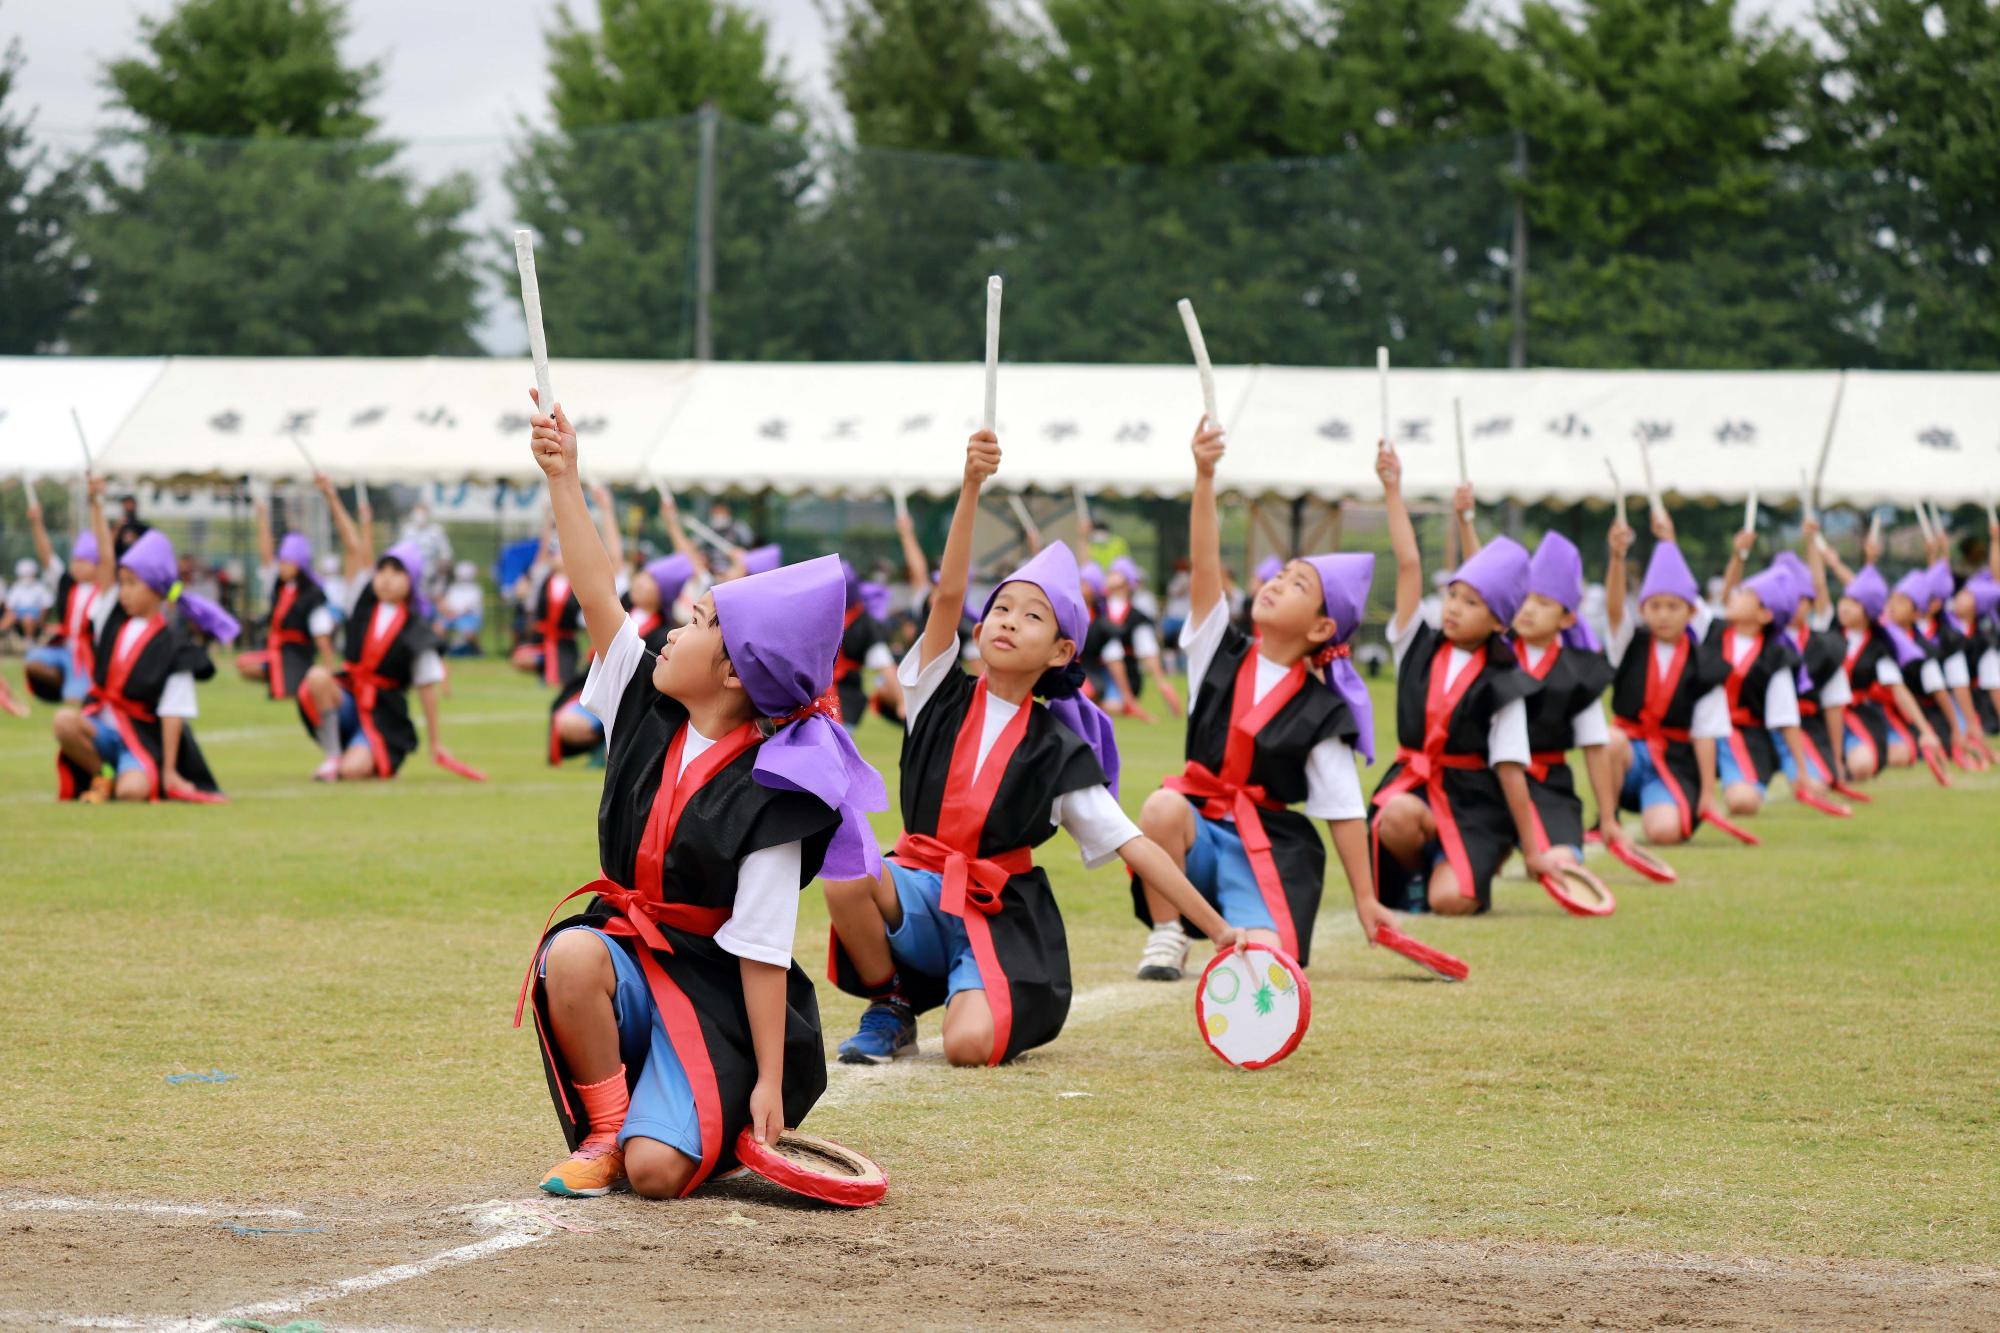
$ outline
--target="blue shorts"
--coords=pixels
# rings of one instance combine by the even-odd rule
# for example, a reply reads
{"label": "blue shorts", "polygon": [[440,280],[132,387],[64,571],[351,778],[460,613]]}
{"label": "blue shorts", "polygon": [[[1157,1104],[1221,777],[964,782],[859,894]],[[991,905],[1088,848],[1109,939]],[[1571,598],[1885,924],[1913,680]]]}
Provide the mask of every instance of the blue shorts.
{"label": "blue shorts", "polygon": [[562,713],[578,716],[590,723],[601,740],[605,734],[602,722],[592,713],[578,702],[572,701],[563,708]]}
{"label": "blue shorts", "polygon": [[475,634],[482,628],[483,616],[479,613],[470,613],[449,619],[445,623],[445,629],[450,632]]}
{"label": "blue shorts", "polygon": [[[1780,737],[1776,746],[1780,771],[1790,784],[1796,786],[1799,776],[1797,770],[1797,761],[1789,745]],[[1808,736],[1807,744],[1813,744],[1812,740]]]}
{"label": "blue shorts", "polygon": [[[1621,794],[1621,804],[1629,805],[1636,801],[1641,811],[1659,806],[1678,808],[1672,789],[1655,767],[1650,749],[1642,743],[1635,741],[1631,747],[1632,764],[1626,775]],[[1694,798],[1694,793],[1686,793],[1691,805]]]}
{"label": "blue shorts", "polygon": [[1740,784],[1752,786],[1761,796],[1766,790],[1765,784],[1757,780],[1754,773],[1745,774],[1737,761],[1734,745],[1727,741],[1717,741],[1717,773],[1719,785],[1724,788]]}
{"label": "blue shorts", "polygon": [[30,649],[25,660],[28,665],[52,667],[60,671],[62,676],[61,697],[67,701],[81,699],[88,694],[91,683],[87,675],[80,670],[71,648],[59,645],[44,645]]}
{"label": "blue shorts", "polygon": [[113,766],[118,775],[145,771],[145,766],[140,757],[127,747],[118,729],[101,714],[92,719],[94,726],[93,743],[102,764]]}
{"label": "blue shorts", "polygon": [[1234,822],[1195,816],[1196,834],[1187,856],[1185,874],[1197,890],[1233,927],[1276,931],[1276,925],[1261,892]]}
{"label": "blue shorts", "polygon": [[[646,1137],[669,1145],[698,1163],[702,1157],[699,1117],[691,1084],[662,1024],[640,962],[622,943],[592,927],[571,927],[599,937],[609,952],[616,976],[613,1004],[620,1040],[620,1054],[631,1083],[629,1111],[616,1140],[621,1150],[632,1137]],[[539,971],[546,976],[546,950]]]}
{"label": "blue shorts", "polygon": [[907,867],[891,860],[884,862],[890,872],[902,911],[902,922],[887,936],[897,969],[945,979],[947,1001],[964,991],[986,989],[963,921],[941,910],[942,873]]}
{"label": "blue shorts", "polygon": [[337,712],[340,745],[343,750],[357,744],[366,745],[367,741],[362,729],[357,705],[351,693],[343,689],[340,693],[340,702]]}

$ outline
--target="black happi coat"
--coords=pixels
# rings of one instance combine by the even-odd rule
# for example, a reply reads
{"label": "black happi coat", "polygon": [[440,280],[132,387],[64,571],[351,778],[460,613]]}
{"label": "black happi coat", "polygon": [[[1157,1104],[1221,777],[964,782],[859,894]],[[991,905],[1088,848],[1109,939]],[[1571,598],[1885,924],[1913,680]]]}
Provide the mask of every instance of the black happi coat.
{"label": "black happi coat", "polygon": [[[1936,664],[1942,677],[1945,662],[1956,653],[1963,651],[1966,645],[1965,638],[1950,621],[1948,615],[1941,614],[1932,621],[1920,620],[1912,636],[1924,650],[1927,660]],[[1939,701],[1936,695],[1921,688],[1920,683],[1914,692],[1924,714],[1938,736],[1948,744],[1952,731],[1952,717],[1957,713],[1954,706]],[[1949,695],[1950,688],[1947,683],[1943,692]]]}
{"label": "black happi coat", "polygon": [[1779,673],[1795,673],[1800,662],[1795,647],[1777,630],[1767,625],[1758,637],[1759,647],[1740,668],[1731,663],[1722,645],[1731,631],[1727,624],[1719,621],[1710,628],[1708,640],[1729,671],[1724,686],[1734,692],[1731,699],[1732,739],[1728,742],[1743,776],[1760,784],[1767,784],[1780,769],[1778,746],[1784,742],[1765,725],[1765,714],[1768,686]]}
{"label": "black happi coat", "polygon": [[[998,912],[986,919],[1001,976],[981,974],[990,1001],[1004,987],[1013,1014],[1007,1040],[995,1063],[1055,1039],[1065,1022],[1073,992],[1065,927],[1046,872],[1038,865],[1007,879]],[[1107,784],[1107,776],[1089,745],[1032,699],[1025,732],[1006,765],[985,818],[976,853],[981,859],[1038,846],[1057,834],[1050,816],[1058,796]],[[905,736],[901,761],[900,806],[906,832],[936,837],[955,747],[972,709],[978,682],[955,663]],[[904,993],[919,1013],[945,1003],[947,978],[900,969]],[[832,942],[829,977],[844,992],[865,996],[870,993],[835,936]]]}
{"label": "black happi coat", "polygon": [[1588,707],[1595,706],[1615,676],[1607,658],[1601,652],[1564,645],[1559,639],[1551,644],[1538,672],[1523,665],[1523,670],[1542,681],[1542,690],[1526,699],[1530,751],[1536,760],[1528,772],[1529,794],[1544,835],[1551,846],[1581,847],[1584,832],[1583,807],[1566,754],[1575,747],[1574,717]]}
{"label": "black happi coat", "polygon": [[[1729,671],[1714,634],[1705,642],[1697,641],[1691,628],[1685,634],[1690,650],[1659,723],[1662,728],[1684,733],[1691,728],[1696,702],[1727,679]],[[1635,629],[1632,641],[1615,669],[1611,698],[1614,718],[1622,724],[1636,725],[1642,720],[1656,645],[1651,634],[1641,622]],[[1692,739],[1664,739],[1652,755],[1656,768],[1664,758],[1664,773],[1680,790],[1685,802],[1681,809],[1685,835],[1691,835],[1701,822],[1697,809],[1700,791],[1699,768]],[[1639,797],[1621,795],[1621,807],[1639,813]],[[1647,743],[1640,736],[1633,735],[1634,746]]]}
{"label": "black happi coat", "polygon": [[1798,656],[1805,674],[1805,685],[1799,692],[1801,728],[1810,752],[1817,756],[1818,771],[1814,775],[1830,782],[1836,775],[1834,764],[1836,752],[1829,728],[1829,720],[1822,703],[1822,695],[1826,685],[1844,670],[1845,639],[1839,630],[1814,630],[1809,625],[1802,628],[1795,623],[1784,632]]}
{"label": "black happi coat", "polygon": [[[418,660],[436,647],[434,635],[413,602],[405,602],[406,619],[369,676],[364,659],[378,601],[371,582],[364,586],[341,630],[342,653],[345,664],[339,675],[340,684],[354,697],[362,719],[362,737],[374,754],[377,776],[393,776],[419,744],[409,708],[408,693]],[[308,696],[302,693],[298,697],[299,716],[308,734],[317,736],[316,721]]]}
{"label": "black happi coat", "polygon": [[1953,616],[1951,624],[1960,631],[1963,640],[1962,647],[1972,679],[1971,695],[1981,732],[1988,736],[2000,735],[2000,710],[1996,710],[1990,691],[1979,687],[1978,676],[1980,662],[1985,653],[1994,649],[1996,644],[1994,628],[1991,624],[1975,625],[1968,633]]}
{"label": "black happi coat", "polygon": [[[587,683],[590,667],[595,658],[595,653],[580,669],[564,681],[550,706],[548,733],[548,762],[555,766],[565,759],[597,750],[602,740],[579,744],[565,742],[558,732],[557,719],[563,710],[579,697]],[[642,640],[649,653],[656,655],[663,649],[667,637],[673,627],[666,618],[653,616],[648,620],[648,613],[634,613],[639,619]],[[647,658],[647,670],[651,670],[652,660]],[[627,597],[626,610],[632,611]]]}
{"label": "black happi coat", "polygon": [[1887,748],[1893,741],[1909,744],[1914,756],[1915,739],[1901,713],[1889,688],[1878,683],[1879,666],[1884,659],[1900,667],[1899,656],[1893,639],[1885,626],[1876,621],[1869,624],[1867,641],[1850,657],[1845,656],[1846,640],[1842,633],[1844,660],[1854,701],[1847,710],[1847,729],[1850,734],[1865,736],[1875,749],[1880,764],[1887,763]]}
{"label": "black happi coat", "polygon": [[[1310,672],[1299,689],[1256,733],[1247,783],[1261,788],[1269,799],[1289,808],[1308,799],[1307,762],[1312,749],[1332,737],[1352,746],[1359,731],[1345,700]],[[1308,816],[1291,809],[1259,810],[1282,886],[1297,962],[1306,966],[1326,873],[1326,847]],[[1230,626],[1195,693],[1188,720],[1185,759],[1223,777],[1237,677],[1257,651],[1253,636]],[[1142,924],[1152,925],[1140,879],[1131,877],[1134,912]],[[1199,818],[1205,801],[1190,795]],[[1287,938],[1286,922],[1278,921],[1281,940]]]}
{"label": "black happi coat", "polygon": [[[293,581],[275,580],[272,589],[272,619],[269,628],[267,667],[267,684],[272,700],[295,698],[317,655],[310,628],[311,614],[326,603],[324,591],[316,581],[303,573]],[[293,590],[291,603],[279,614],[288,585]]]}
{"label": "black happi coat", "polygon": [[[214,677],[213,661],[172,607],[162,608],[159,626],[122,674],[116,669],[114,650],[124,626],[131,621],[112,588],[100,594],[112,599],[113,605],[91,650],[92,692],[83,709],[88,716],[109,722],[119,731],[126,745],[145,760],[151,783],[150,800],[165,798],[161,778],[164,755],[163,726],[155,712],[169,677],[185,671],[201,682]],[[213,794],[220,789],[195,738],[192,721],[184,719],[175,770],[199,791]],[[88,790],[94,776],[58,752],[58,799],[75,799]]]}
{"label": "black happi coat", "polygon": [[1125,617],[1121,620],[1112,619],[1107,599],[1095,599],[1096,614],[1088,629],[1082,655],[1084,662],[1091,671],[1105,670],[1104,653],[1110,644],[1117,643],[1124,651],[1124,663],[1132,700],[1136,702],[1143,692],[1145,672],[1134,646],[1136,631],[1142,626],[1154,626],[1154,621],[1131,600],[1127,600]]}
{"label": "black happi coat", "polygon": [[[577,633],[582,621],[581,607],[572,585],[557,611],[555,621],[555,635],[552,643],[549,634],[550,607],[549,602],[553,574],[542,580],[536,592],[529,629],[531,641],[545,652],[542,671],[545,682],[556,685],[578,674],[580,658]],[[546,654],[553,647],[553,662]]]}
{"label": "black happi coat", "polygon": [[[90,670],[91,649],[88,605],[96,585],[77,583],[65,567],[59,578],[54,601],[44,623],[42,642],[50,645],[67,646],[78,668],[88,674]],[[61,704],[63,700],[61,679],[48,684],[32,673],[26,680],[32,694],[46,702]],[[78,612],[79,633],[72,639],[68,629],[72,604],[80,601]]]}
{"label": "black happi coat", "polygon": [[858,726],[869,704],[864,687],[864,665],[869,652],[876,646],[887,642],[886,629],[857,602],[846,610],[846,621],[835,666],[834,678],[844,722],[851,728]]}
{"label": "black happi coat", "polygon": [[[1444,768],[1440,775],[1444,797],[1465,848],[1473,882],[1459,888],[1472,890],[1482,911],[1490,904],[1491,879],[1516,845],[1517,831],[1496,772],[1483,765],[1475,768]],[[1512,640],[1495,634],[1485,644],[1485,662],[1451,714],[1444,745],[1444,755],[1486,759],[1493,716],[1507,703],[1532,697],[1543,686],[1520,667]],[[1421,752],[1424,747],[1429,686],[1432,670],[1445,671],[1451,644],[1437,628],[1420,622],[1398,669],[1396,716],[1398,742],[1402,749]],[[1379,896],[1385,906],[1399,907],[1419,896],[1418,884],[1427,872],[1407,872],[1394,858],[1383,855],[1379,834],[1380,810],[1407,766],[1400,755],[1383,776],[1373,799],[1378,803],[1370,826]],[[1408,792],[1429,804],[1428,787],[1421,783]]]}
{"label": "black happi coat", "polygon": [[[722,766],[688,800],[664,852],[658,883],[637,884],[639,853],[655,800],[672,795],[662,792],[664,766],[673,738],[688,722],[685,707],[652,687],[652,660],[644,658],[623,691],[610,738],[598,821],[600,865],[612,883],[725,919],[735,902],[740,861],[756,851],[801,842],[800,890],[816,878],[841,817],[813,795],[764,786],[754,776],[755,743]],[[652,950],[634,937],[617,942],[636,958],[643,950],[690,1004],[699,1026],[699,1050],[691,1049],[663,1009],[661,1020],[701,1105],[706,1095],[720,1105],[720,1135],[714,1143],[703,1130],[704,1169],[694,1183],[734,1168],[734,1142],[750,1121],[748,1100],[757,1080],[756,1055],[741,984],[741,960],[715,942],[712,929],[685,928],[662,921],[657,926],[672,952]],[[786,1126],[799,1126],[826,1088],[826,1060],[814,987],[796,961],[789,967],[783,1065],[783,1101]],[[591,1131],[579,1093],[550,1031],[543,983],[537,977],[532,988],[538,1035],[552,1102],[571,1149]],[[556,933],[573,926],[603,927],[619,917],[600,897],[593,897],[582,913],[551,925],[542,936],[542,950]],[[643,1067],[627,1069],[628,1082],[636,1083]]]}

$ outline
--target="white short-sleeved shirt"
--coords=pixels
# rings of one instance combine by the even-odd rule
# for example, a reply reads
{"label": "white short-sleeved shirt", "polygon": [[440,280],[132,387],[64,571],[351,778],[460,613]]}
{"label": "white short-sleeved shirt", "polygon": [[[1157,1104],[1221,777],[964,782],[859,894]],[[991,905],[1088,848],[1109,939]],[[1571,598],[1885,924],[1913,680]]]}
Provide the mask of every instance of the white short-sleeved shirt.
{"label": "white short-sleeved shirt", "polygon": [[[1107,864],[1127,842],[1140,836],[1140,830],[1123,811],[1108,786],[1096,786],[1058,795],[1051,808],[1050,821],[1066,830],[1078,845],[1087,869]],[[959,646],[955,639],[951,649],[927,663],[921,662],[922,638],[903,659],[897,675],[905,690],[906,726],[913,729],[919,714],[957,664]],[[988,692],[977,760],[982,767],[996,740],[1018,711],[1018,707]]]}
{"label": "white short-sleeved shirt", "polygon": [[1947,687],[1954,689],[1969,687],[1972,681],[1970,668],[1965,655],[1962,651],[1956,651],[1945,658],[1942,666],[1944,678]]}
{"label": "white short-sleeved shirt", "polygon": [[1822,708],[1847,707],[1854,702],[1850,683],[1844,670],[1835,671],[1827,681],[1819,687],[1819,702]]}
{"label": "white short-sleeved shirt", "polygon": [[[1600,700],[1594,700],[1571,718],[1575,746],[1580,747],[1605,746],[1609,741],[1609,731]],[[1527,656],[1526,664],[1531,670],[1539,667],[1549,650],[1549,644],[1538,649],[1531,645],[1524,645]]]}
{"label": "white short-sleeved shirt", "polygon": [[[1904,684],[1904,677],[1893,651],[1878,658],[1876,670],[1876,684],[1887,687]],[[1862,648],[1868,637],[1867,631],[1850,629],[1844,631],[1848,654],[1851,656]]]}
{"label": "white short-sleeved shirt", "polygon": [[[1490,766],[1510,761],[1525,766],[1533,760],[1528,740],[1526,704],[1524,700],[1512,700],[1498,708],[1490,722],[1487,759]],[[1419,612],[1402,625],[1392,623],[1389,627],[1389,636],[1395,663],[1400,668],[1419,623],[1426,623],[1437,629],[1438,623],[1419,606]],[[1448,646],[1446,686],[1452,686],[1472,659],[1472,654],[1455,646]]]}
{"label": "white short-sleeved shirt", "polygon": [[[737,957],[786,968],[792,961],[801,888],[802,844],[795,841],[753,852],[739,861],[737,889],[731,916],[715,936],[715,942]],[[648,657],[633,617],[628,614],[609,645],[593,659],[578,704],[601,721],[609,741],[627,685]],[[688,723],[681,759],[681,772],[715,743]]]}
{"label": "white short-sleeved shirt", "polygon": [[2000,690],[2000,650],[1986,648],[1979,656],[1977,671],[1977,687],[1984,690]]}
{"label": "white short-sleeved shirt", "polygon": [[[182,671],[170,674],[164,684],[155,712],[156,716],[192,719],[198,715],[195,681],[191,672]],[[90,613],[93,641],[101,634],[113,608],[118,602],[116,589],[104,589],[94,600]],[[114,651],[115,657],[122,657],[143,634],[148,622],[131,617],[122,628]]]}
{"label": "white short-sleeved shirt", "polygon": [[1944,673],[1937,662],[1927,658],[1921,662],[1919,669],[1919,680],[1922,691],[1927,694],[1942,692],[1946,688]]}
{"label": "white short-sleeved shirt", "polygon": [[[1721,740],[1733,735],[1725,687],[1718,686],[1697,698],[1691,719],[1690,734],[1693,739]],[[1607,656],[1614,666],[1620,665],[1636,634],[1637,620],[1628,601],[1626,617],[1621,623],[1608,625]],[[1697,604],[1690,624],[1697,646],[1703,641],[1713,620],[1713,613],[1706,604]],[[1653,645],[1656,669],[1663,671],[1670,665],[1675,654],[1674,645],[1656,640]]]}
{"label": "white short-sleeved shirt", "polygon": [[40,577],[16,580],[8,590],[6,599],[7,607],[18,617],[25,620],[40,620],[47,612],[52,603],[52,595],[49,587]]}
{"label": "white short-sleeved shirt", "polygon": [[887,643],[877,642],[870,646],[866,653],[862,664],[865,669],[881,671],[893,671],[897,664],[892,650]]}
{"label": "white short-sleeved shirt", "polygon": [[[1151,624],[1142,623],[1133,627],[1131,655],[1143,660],[1157,658],[1161,652],[1157,633]],[[1107,615],[1116,621],[1120,612],[1126,611],[1135,604],[1125,599],[1110,599],[1107,604]],[[1107,654],[1106,660],[1112,660]]]}
{"label": "white short-sleeved shirt", "polygon": [[[1307,755],[1306,774],[1308,795],[1303,810],[1308,817],[1332,821],[1364,818],[1367,812],[1353,749],[1338,737],[1330,737],[1317,743]],[[1188,677],[1191,691],[1198,693],[1231,622],[1226,602],[1220,598],[1198,625],[1191,618],[1182,628],[1179,645],[1188,658]],[[1260,702],[1288,674],[1290,669],[1258,654],[1253,702]]]}

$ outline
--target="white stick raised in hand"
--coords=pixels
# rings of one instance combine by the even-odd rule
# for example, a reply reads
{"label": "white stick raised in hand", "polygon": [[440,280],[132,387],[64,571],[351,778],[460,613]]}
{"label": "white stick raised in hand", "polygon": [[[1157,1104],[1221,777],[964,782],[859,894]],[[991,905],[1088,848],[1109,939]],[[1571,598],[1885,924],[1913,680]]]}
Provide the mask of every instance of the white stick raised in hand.
{"label": "white stick raised in hand", "polygon": [[86,475],[94,473],[94,462],[85,430],[78,410],[72,405],[70,412],[83,455]]}
{"label": "white stick raised in hand", "polygon": [[1610,479],[1615,501],[1617,523],[1622,526],[1629,526],[1628,522],[1624,490],[1614,466],[1607,455],[1603,460]]}
{"label": "white stick raised in hand", "polygon": [[997,376],[1003,284],[1000,275],[991,275],[987,281],[985,384],[982,429],[991,433],[997,429]]}
{"label": "white stick raised in hand", "polygon": [[1469,469],[1467,460],[1461,400],[1455,396],[1453,400],[1457,459],[1460,484],[1470,486]]}
{"label": "white stick raised in hand", "polygon": [[538,408],[541,413],[553,416],[556,403],[551,387],[548,356],[534,252],[532,231],[521,229],[514,232],[514,238],[522,299],[537,390]]}
{"label": "white stick raised in hand", "polygon": [[1207,424],[1211,428],[1220,428],[1212,367],[1201,329],[1190,300],[1182,298],[1177,305],[1198,370]]}
{"label": "white stick raised in hand", "polygon": [[1752,486],[1746,500],[1743,529],[1747,532],[1755,532],[1758,512],[1758,495],[1756,489]]}
{"label": "white stick raised in hand", "polygon": [[1389,393],[1389,352],[1386,346],[1377,346],[1378,389],[1380,414],[1380,440],[1393,449],[1393,441],[1390,426]]}

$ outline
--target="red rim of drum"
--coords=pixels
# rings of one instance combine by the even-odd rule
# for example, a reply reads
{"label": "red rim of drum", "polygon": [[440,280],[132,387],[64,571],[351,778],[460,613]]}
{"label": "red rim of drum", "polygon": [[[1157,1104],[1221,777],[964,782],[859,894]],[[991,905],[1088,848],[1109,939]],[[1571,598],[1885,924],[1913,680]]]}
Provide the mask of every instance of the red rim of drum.
{"label": "red rim of drum", "polygon": [[738,1160],[749,1171],[787,1190],[823,1202],[851,1208],[874,1206],[885,1196],[888,1184],[887,1172],[869,1158],[831,1140],[788,1129],[773,1148],[759,1143],[748,1127],[739,1135],[734,1149]]}

